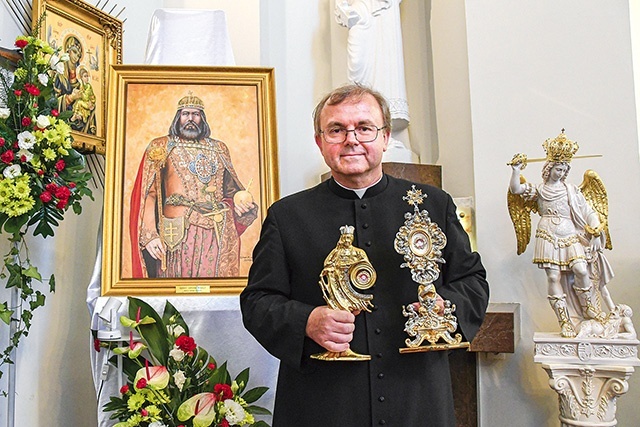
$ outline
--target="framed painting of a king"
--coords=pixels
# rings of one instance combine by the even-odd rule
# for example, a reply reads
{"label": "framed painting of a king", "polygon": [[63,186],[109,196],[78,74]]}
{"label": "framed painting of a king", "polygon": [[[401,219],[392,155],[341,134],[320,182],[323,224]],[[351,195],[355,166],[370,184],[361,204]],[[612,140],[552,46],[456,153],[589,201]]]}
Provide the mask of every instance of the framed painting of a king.
{"label": "framed painting of a king", "polygon": [[277,160],[273,69],[264,68],[115,65],[110,75],[108,144],[106,168],[102,295],[144,295],[184,293],[239,293],[245,285],[252,254],[267,208],[278,198]]}

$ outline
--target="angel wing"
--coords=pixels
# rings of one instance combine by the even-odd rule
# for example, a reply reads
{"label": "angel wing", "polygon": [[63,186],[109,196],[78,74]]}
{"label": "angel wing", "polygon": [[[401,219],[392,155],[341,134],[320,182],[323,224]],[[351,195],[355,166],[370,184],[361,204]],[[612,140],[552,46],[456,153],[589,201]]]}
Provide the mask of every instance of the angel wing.
{"label": "angel wing", "polygon": [[592,170],[586,170],[583,177],[583,180],[579,187],[586,200],[590,205],[599,215],[601,224],[603,224],[603,232],[606,238],[605,248],[612,249],[612,245],[608,225],[608,198],[605,186],[597,173]]}
{"label": "angel wing", "polygon": [[[524,252],[531,238],[531,212],[538,212],[537,203],[533,200],[527,200],[520,195],[514,194],[509,191],[507,193],[507,203],[510,216],[515,230],[517,242],[517,254],[519,255]],[[520,183],[522,184],[526,183],[526,179],[520,174]]]}

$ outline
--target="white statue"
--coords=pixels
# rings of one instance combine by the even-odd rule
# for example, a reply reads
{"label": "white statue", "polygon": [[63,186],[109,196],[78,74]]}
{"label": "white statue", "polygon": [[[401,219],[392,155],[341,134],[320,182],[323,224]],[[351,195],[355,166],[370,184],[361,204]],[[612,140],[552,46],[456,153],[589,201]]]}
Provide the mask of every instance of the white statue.
{"label": "white statue", "polygon": [[[336,0],[335,11],[336,19],[339,24],[349,29],[348,40],[348,79],[353,83],[362,84],[377,90],[386,98],[389,103],[392,121],[392,135],[384,160],[412,162],[417,157],[409,148],[407,129],[409,122],[409,114],[405,81],[402,36],[399,6],[402,0]],[[396,139],[401,137],[405,142]]]}
{"label": "white statue", "polygon": [[[603,253],[603,249],[612,247],[607,224],[608,204],[606,191],[597,173],[591,170],[585,171],[583,183],[579,187],[565,182],[572,158],[578,149],[578,144],[566,138],[564,130],[557,138],[546,140],[543,145],[547,155],[542,174],[543,183],[536,185],[526,182],[519,172],[526,166],[526,156],[518,153],[510,163],[512,169],[508,197],[509,212],[516,231],[518,242],[518,254],[524,252],[531,235],[531,210],[541,215],[535,234],[534,262],[547,273],[548,299],[557,317],[563,337],[635,338],[635,331],[631,322],[631,311],[629,307],[614,304],[606,285],[613,277],[612,269]],[[601,308],[601,302],[610,310],[608,314]]]}

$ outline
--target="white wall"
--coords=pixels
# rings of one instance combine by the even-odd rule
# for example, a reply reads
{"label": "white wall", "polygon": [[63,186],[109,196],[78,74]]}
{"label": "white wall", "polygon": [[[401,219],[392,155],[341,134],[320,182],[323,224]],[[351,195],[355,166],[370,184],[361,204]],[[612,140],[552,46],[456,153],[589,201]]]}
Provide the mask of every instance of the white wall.
{"label": "white wall", "polygon": [[[640,296],[636,288],[640,270],[636,248],[640,237],[637,219],[640,173],[630,38],[628,1],[609,1],[605,7],[599,0],[542,0],[518,2],[507,0],[471,0],[465,2],[466,8],[477,219],[478,246],[488,271],[493,302],[521,302],[522,339],[516,353],[499,362],[484,361],[480,369],[480,401],[482,426],[558,426],[557,396],[548,386],[546,373],[533,362],[533,332],[558,330],[554,315],[546,301],[546,277],[531,262],[533,243],[521,257],[515,256],[516,240],[506,207],[506,191],[511,170],[506,164],[516,152],[525,152],[531,157],[545,157],[541,142],[565,129],[567,136],[580,144],[579,154],[602,154],[603,158],[573,161],[569,181],[579,184],[585,169],[592,168],[601,175],[609,194],[610,229],[615,249],[607,255],[617,275],[610,285],[614,300],[640,310]],[[618,419],[621,426],[637,425],[637,403],[640,399],[640,374],[630,379],[630,392],[618,399]],[[532,164],[523,172],[528,181],[539,182],[541,163]],[[634,324],[640,325],[637,315]]]}

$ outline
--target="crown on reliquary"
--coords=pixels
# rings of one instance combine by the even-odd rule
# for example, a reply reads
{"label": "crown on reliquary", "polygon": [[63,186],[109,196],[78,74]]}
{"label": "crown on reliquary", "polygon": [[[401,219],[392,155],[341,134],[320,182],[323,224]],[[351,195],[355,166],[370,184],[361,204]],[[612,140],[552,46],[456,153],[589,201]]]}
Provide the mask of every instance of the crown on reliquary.
{"label": "crown on reliquary", "polygon": [[204,104],[202,100],[198,97],[189,92],[187,95],[180,99],[177,105],[178,110],[185,108],[193,108],[201,110],[204,110]]}
{"label": "crown on reliquary", "polygon": [[546,161],[551,162],[560,162],[567,163],[571,162],[573,155],[579,150],[579,145],[574,141],[568,139],[565,134],[563,128],[561,132],[556,138],[552,139],[550,138],[544,141],[543,146],[546,153]]}

